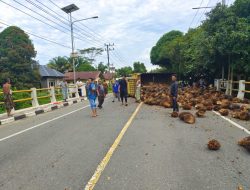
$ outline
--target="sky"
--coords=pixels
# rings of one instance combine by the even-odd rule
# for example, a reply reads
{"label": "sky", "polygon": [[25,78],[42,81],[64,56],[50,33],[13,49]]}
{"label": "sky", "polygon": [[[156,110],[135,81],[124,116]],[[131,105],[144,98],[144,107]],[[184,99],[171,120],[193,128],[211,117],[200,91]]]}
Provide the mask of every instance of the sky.
{"label": "sky", "polygon": [[[35,59],[39,61],[40,64],[45,65],[53,58],[59,56],[70,56],[71,50],[71,41],[69,19],[68,15],[59,9],[73,3],[80,9],[72,13],[73,20],[77,20],[97,16],[100,18],[81,21],[74,24],[74,33],[75,49],[81,49],[93,47],[104,48],[104,44],[114,44],[114,50],[110,51],[110,62],[116,68],[127,66],[132,66],[135,61],[144,62],[148,70],[156,68],[150,63],[150,51],[162,35],[172,30],[179,30],[185,33],[191,27],[197,27],[205,17],[204,13],[210,10],[208,9],[194,10],[193,7],[206,6],[215,6],[219,0],[122,0],[0,0],[0,31],[7,27],[4,23],[10,25],[14,25],[19,27],[28,33],[33,42],[37,55]],[[107,52],[103,52],[103,55],[98,57],[96,63],[101,62],[107,63]],[[37,37],[38,36],[57,43],[56,44]],[[234,0],[227,0],[226,3],[230,4]]]}

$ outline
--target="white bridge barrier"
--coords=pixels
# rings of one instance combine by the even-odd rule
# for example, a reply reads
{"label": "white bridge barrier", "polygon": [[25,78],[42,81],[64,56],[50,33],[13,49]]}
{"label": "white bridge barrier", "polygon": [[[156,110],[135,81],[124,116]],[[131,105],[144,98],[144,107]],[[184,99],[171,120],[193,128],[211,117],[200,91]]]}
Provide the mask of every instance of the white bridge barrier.
{"label": "white bridge barrier", "polygon": [[[31,101],[32,106],[25,109],[38,108],[44,105],[39,105],[39,99],[43,99],[50,98],[50,103],[48,104],[52,104],[57,102],[58,97],[62,95],[61,93],[57,94],[60,90],[61,92],[61,88],[57,87],[52,87],[48,88],[44,88],[40,89],[32,88],[28,90],[19,90],[11,92],[14,94],[19,93],[30,93],[30,97],[29,98],[17,99],[12,100],[15,102],[22,102]],[[78,88],[74,85],[69,85],[68,90],[68,100],[76,99],[80,99],[79,93],[78,92]],[[45,92],[48,94],[43,96],[38,96],[38,92]],[[3,105],[4,103],[5,102],[0,102],[0,105]],[[12,113],[16,112],[15,111],[13,108]],[[0,92],[0,94],[3,94],[3,92]],[[20,109],[19,111],[21,111]],[[0,115],[2,115],[1,113]]]}
{"label": "white bridge barrier", "polygon": [[[246,80],[233,81],[229,80],[215,79],[214,81],[214,85],[217,91],[225,90],[225,94],[229,95],[233,95],[232,94],[233,91],[238,92],[236,97],[242,100],[245,98],[245,94],[248,93],[250,93],[250,88],[249,86],[249,90],[246,89],[246,85],[248,85],[250,86],[250,82],[244,81]],[[234,87],[237,86],[237,88]]]}

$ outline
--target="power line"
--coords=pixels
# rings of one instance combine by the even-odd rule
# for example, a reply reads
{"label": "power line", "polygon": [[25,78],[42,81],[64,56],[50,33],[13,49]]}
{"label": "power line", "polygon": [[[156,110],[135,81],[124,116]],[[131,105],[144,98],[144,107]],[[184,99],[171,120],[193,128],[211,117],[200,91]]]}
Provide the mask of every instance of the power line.
{"label": "power line", "polygon": [[[189,26],[189,28],[190,28],[193,22],[199,11],[199,9],[197,9],[197,10],[194,17],[193,18]],[[204,0],[202,0],[199,7],[201,7],[202,4]]]}
{"label": "power line", "polygon": [[[69,22],[68,24],[69,20],[65,18],[61,15],[59,14],[49,7],[41,2],[42,1],[36,0],[35,1],[39,3],[55,14],[59,16],[56,16],[43,9],[47,14],[49,14],[53,17],[59,20],[63,23],[67,25],[69,24]],[[74,29],[81,32],[82,34],[90,38],[91,38],[96,41],[98,42],[100,41],[98,41],[93,38],[94,36],[90,34],[85,30],[79,27],[76,24],[76,27]],[[58,6],[54,3],[52,2],[54,1],[49,1],[51,2],[59,8],[59,6]],[[34,6],[36,6],[36,7],[40,5],[35,4]],[[81,29],[82,30],[85,32],[83,33],[82,33]],[[66,24],[65,20],[66,21],[68,22]],[[25,1],[29,1],[31,0],[27,0]],[[65,21],[63,21],[64,19]],[[59,18],[60,17],[62,18]]]}
{"label": "power line", "polygon": [[[26,31],[24,32],[28,34],[36,37],[44,40],[55,44],[63,47],[71,49],[71,47],[65,45],[57,42],[49,39],[45,37],[34,34]],[[12,26],[5,23],[0,21],[0,23],[6,26]]]}
{"label": "power line", "polygon": [[[70,31],[70,29],[63,26],[54,21],[49,18],[46,17],[41,14],[26,6],[16,0],[12,0],[15,2],[23,7],[24,7],[34,13],[38,15],[51,22],[57,25],[66,30]],[[29,2],[27,0],[24,1]]]}
{"label": "power line", "polygon": [[205,13],[206,10],[211,0],[209,0],[205,8],[204,9],[203,13],[201,14],[200,18],[197,23],[197,25],[196,23],[197,27]]}
{"label": "power line", "polygon": [[[62,20],[63,19],[66,20],[68,23],[68,20],[57,13],[47,6],[42,3],[38,0],[35,1],[39,2],[42,5],[60,17],[59,17],[56,16],[52,14],[48,11],[42,7],[33,2],[29,0],[24,0],[34,6],[40,10],[51,16],[55,19],[59,21],[65,25],[67,25],[67,23],[66,22]],[[34,19],[39,21],[49,26],[66,34],[68,34],[68,33],[61,29],[54,26],[47,22],[43,21],[43,20],[32,15],[2,0],[0,0],[3,3],[29,16]],[[53,20],[33,10],[19,2],[15,0],[12,1],[14,1],[20,5],[40,16],[45,19],[55,24],[68,31],[70,31],[69,29],[59,24]],[[94,39],[89,39],[77,33],[75,33],[79,36],[83,37],[85,40],[76,36],[73,36],[77,39],[83,41],[89,41],[91,44],[99,46],[103,43],[98,40]],[[121,63],[123,62],[121,56],[118,55],[118,52],[117,55],[115,55]],[[46,39],[51,42],[59,45],[59,43]],[[50,2],[51,2],[59,8],[61,8],[54,3],[54,2],[50,0]],[[87,36],[90,38],[92,38],[93,35],[91,34]],[[79,31],[81,30],[77,29],[81,27],[76,27],[78,32]],[[97,35],[101,37],[103,37],[102,36],[96,33],[95,34]],[[38,37],[38,35],[32,34],[34,36]],[[45,38],[40,36],[41,40]],[[68,46],[64,46],[63,44],[63,46],[68,48]],[[82,34],[85,35],[86,37],[86,34]],[[62,19],[61,18],[59,18],[62,17]]]}
{"label": "power line", "polygon": [[117,59],[120,63],[124,64],[124,60],[123,62],[117,55],[116,53],[115,55],[115,51],[113,52],[112,53],[114,57],[115,59],[116,57],[116,61]]}
{"label": "power line", "polygon": [[[23,13],[24,14],[25,14],[45,24],[46,25],[50,26],[51,27],[64,33],[68,35],[68,33],[48,23],[36,17],[35,17],[32,15],[12,5],[3,1],[4,0],[0,0],[3,3]],[[87,40],[91,43],[96,45],[97,44],[88,39],[84,37],[82,37],[86,40],[84,40],[76,36],[73,36],[77,39],[83,41]],[[26,6],[22,5],[23,6],[27,8]],[[45,18],[48,20],[47,18],[43,16]],[[17,2],[16,0],[13,1]],[[39,13],[34,12],[37,14]],[[18,4],[20,4],[19,1]],[[67,29],[68,30],[70,31],[71,30]]]}
{"label": "power line", "polygon": [[[40,6],[33,2],[29,0],[24,0],[27,2],[31,4],[40,10],[41,10],[47,14],[51,16],[57,20],[58,20],[67,26],[69,25],[67,24],[69,24],[67,19],[63,17],[62,18],[68,22],[63,21],[61,18],[60,18],[52,14],[44,9]],[[50,10],[51,10],[55,13],[57,14],[56,12],[49,8],[45,5],[39,1],[37,0],[35,0],[39,2],[44,6]],[[87,36],[89,38],[84,38],[90,41],[92,39],[87,39],[92,37],[91,36],[87,34],[84,33],[83,35]],[[60,26],[70,31],[69,29],[64,27],[60,25],[58,26]],[[81,31],[76,28],[75,29],[78,31]],[[59,15],[60,17],[62,16],[60,15]],[[76,33],[76,34],[80,35],[77,33]],[[58,25],[57,22],[56,24]],[[45,18],[47,18],[46,16]]]}
{"label": "power line", "polygon": [[[103,37],[94,31],[93,30],[82,23],[79,23],[75,24],[79,27],[78,28],[84,31],[88,34],[92,36],[93,38],[94,36],[94,40],[98,41],[99,40],[103,40]],[[56,3],[51,0],[48,1],[50,2],[59,9],[61,10],[61,7],[56,4]],[[77,24],[81,24],[81,25],[89,30],[91,32],[90,34],[87,30],[86,30],[82,28],[78,25]],[[99,39],[95,38],[97,37],[92,34],[91,33],[95,33],[94,34],[100,37]],[[72,16],[73,19],[76,20],[78,20],[76,18]],[[39,0],[35,0],[37,1]]]}
{"label": "power line", "polygon": [[[104,38],[102,38],[104,37],[94,31],[88,27],[81,23],[79,24],[81,24],[86,28],[88,28],[91,32],[95,34],[96,36],[94,36],[93,34],[89,33],[84,29],[80,27],[77,24],[76,26],[78,27],[75,27],[77,31],[81,31],[81,30],[85,31],[84,34],[85,35],[87,34],[85,33],[86,31],[88,35],[87,36],[93,39],[94,42],[95,40],[94,44],[93,42],[91,43],[96,45],[98,46],[103,43],[99,41],[103,41]],[[39,2],[51,11],[55,13],[60,16],[62,15],[60,15],[53,10],[42,3],[38,0],[35,1]],[[61,7],[59,6],[51,0],[49,0],[52,4],[61,10]],[[124,59],[122,58],[120,58],[122,57],[118,55],[118,52],[117,55],[119,58],[117,59],[122,60]],[[62,17],[64,20],[69,21],[66,18]],[[98,36],[100,37],[97,38],[95,37]],[[75,19],[77,18],[71,17]],[[30,0],[25,0],[28,1]],[[99,39],[101,40],[98,40]]]}

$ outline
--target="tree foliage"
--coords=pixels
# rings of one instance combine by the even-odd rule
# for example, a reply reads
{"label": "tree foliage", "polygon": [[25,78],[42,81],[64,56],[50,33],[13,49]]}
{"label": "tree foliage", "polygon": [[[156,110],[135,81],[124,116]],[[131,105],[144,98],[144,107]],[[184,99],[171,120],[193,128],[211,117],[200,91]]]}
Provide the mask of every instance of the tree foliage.
{"label": "tree foliage", "polygon": [[127,67],[123,67],[116,70],[117,74],[117,76],[121,76],[119,77],[123,76],[126,76],[127,77],[133,73],[133,68],[129,66],[125,66]]}
{"label": "tree foliage", "polygon": [[65,56],[63,57],[60,56],[56,57],[50,60],[48,64],[47,65],[48,67],[56,70],[63,73],[67,71],[72,71],[73,69],[72,64],[69,59],[69,58]]}
{"label": "tree foliage", "polygon": [[182,32],[178,31],[171,31],[165,34],[160,38],[156,44],[152,49],[150,55],[151,61],[153,65],[157,65],[165,67],[169,66],[170,62],[169,53],[169,46],[168,46],[170,43],[171,42],[177,38],[183,36]]}
{"label": "tree foliage", "polygon": [[210,79],[222,77],[222,70],[225,69],[225,75],[229,75],[233,71],[238,75],[249,76],[250,72],[250,10],[250,0],[236,0],[232,6],[223,6],[219,3],[216,7],[209,12],[205,21],[198,27],[190,30],[183,36],[181,32],[173,31],[167,33],[162,37],[159,40],[151,50],[150,56],[152,64],[161,66],[170,72],[175,72],[184,77],[199,77],[202,75]]}
{"label": "tree foliage", "polygon": [[17,27],[12,26],[7,28],[0,33],[0,79],[2,81],[7,78],[10,78],[14,86],[19,89],[28,88],[39,85],[39,79],[38,64],[34,59],[36,55],[36,52],[32,43],[28,35],[24,31]]}
{"label": "tree foliage", "polygon": [[81,55],[81,57],[82,57],[92,64],[95,62],[95,58],[100,55],[102,55],[102,52],[105,51],[101,48],[91,47],[92,48],[82,49],[84,50],[79,50],[79,51]]}
{"label": "tree foliage", "polygon": [[144,63],[138,62],[134,62],[133,67],[134,70],[132,71],[135,73],[146,73],[147,71],[146,67],[145,67]]}
{"label": "tree foliage", "polygon": [[108,69],[108,66],[103,64],[104,63],[100,62],[97,67],[97,70],[102,72],[101,73],[101,74],[105,73]]}
{"label": "tree foliage", "polygon": [[[99,48],[91,47],[93,48],[89,48],[81,50],[80,51],[80,56],[74,59],[76,71],[93,71],[97,70],[93,65],[97,56],[102,54],[103,50],[104,49]],[[72,58],[65,56],[59,56],[50,60],[47,66],[51,68],[59,71],[63,73],[68,72],[72,72],[73,70],[73,62]],[[106,70],[102,67],[105,65],[99,65],[101,64],[97,65],[103,70],[103,69]]]}

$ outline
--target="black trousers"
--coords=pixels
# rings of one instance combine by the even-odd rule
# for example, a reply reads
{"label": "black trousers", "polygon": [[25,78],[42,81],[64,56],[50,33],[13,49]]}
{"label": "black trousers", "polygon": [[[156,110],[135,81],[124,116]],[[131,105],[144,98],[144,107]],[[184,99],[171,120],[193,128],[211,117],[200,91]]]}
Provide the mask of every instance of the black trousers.
{"label": "black trousers", "polygon": [[79,96],[82,97],[82,90],[80,89],[78,89]]}
{"label": "black trousers", "polygon": [[104,102],[104,96],[98,96],[98,107],[102,107],[102,106]]}
{"label": "black trousers", "polygon": [[177,101],[177,99],[175,98],[172,99],[173,107],[173,111],[179,112],[179,107]]}
{"label": "black trousers", "polygon": [[126,91],[121,91],[120,93],[120,97],[123,104],[124,98],[126,103],[127,103],[127,96],[128,96]]}

